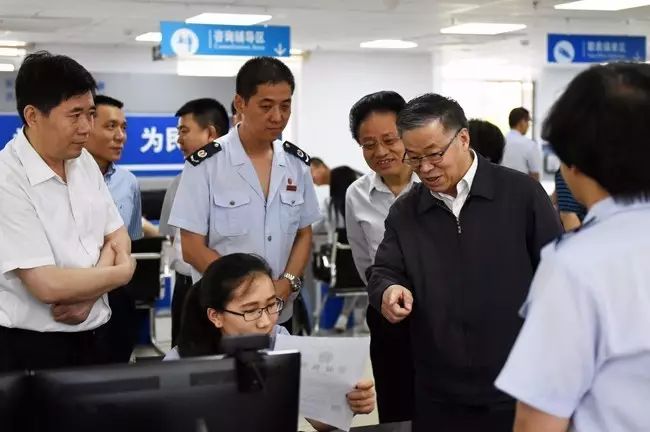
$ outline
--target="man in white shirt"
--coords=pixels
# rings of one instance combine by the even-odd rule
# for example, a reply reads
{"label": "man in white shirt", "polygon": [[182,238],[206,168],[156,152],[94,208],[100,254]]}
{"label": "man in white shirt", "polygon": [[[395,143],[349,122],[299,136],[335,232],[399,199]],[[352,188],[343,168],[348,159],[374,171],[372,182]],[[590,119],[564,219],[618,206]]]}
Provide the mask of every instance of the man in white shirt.
{"label": "man in white shirt", "polygon": [[105,293],[128,282],[135,268],[135,262],[130,256],[130,242],[127,231],[93,158],[84,148],[94,123],[95,107],[93,98],[96,85],[92,76],[72,58],[38,52],[27,56],[16,77],[17,108],[25,126],[0,153],[0,277],[0,371],[65,367],[105,362],[109,348],[104,341],[105,325],[112,314]]}
{"label": "man in white shirt", "polygon": [[512,109],[509,115],[509,123],[511,130],[506,137],[506,144],[502,162],[502,165],[529,175],[539,181],[542,167],[542,155],[539,147],[536,142],[530,139],[525,136],[529,128],[531,119],[529,111],[522,107]]}

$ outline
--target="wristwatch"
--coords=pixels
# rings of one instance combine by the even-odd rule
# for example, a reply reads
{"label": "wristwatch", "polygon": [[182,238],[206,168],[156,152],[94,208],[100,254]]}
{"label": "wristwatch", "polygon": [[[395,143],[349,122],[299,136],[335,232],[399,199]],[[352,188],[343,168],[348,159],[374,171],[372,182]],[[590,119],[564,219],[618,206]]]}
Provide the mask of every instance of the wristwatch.
{"label": "wristwatch", "polygon": [[298,292],[301,290],[302,286],[302,280],[298,277],[290,273],[286,272],[282,274],[281,278],[287,279],[290,283],[291,288],[294,293]]}

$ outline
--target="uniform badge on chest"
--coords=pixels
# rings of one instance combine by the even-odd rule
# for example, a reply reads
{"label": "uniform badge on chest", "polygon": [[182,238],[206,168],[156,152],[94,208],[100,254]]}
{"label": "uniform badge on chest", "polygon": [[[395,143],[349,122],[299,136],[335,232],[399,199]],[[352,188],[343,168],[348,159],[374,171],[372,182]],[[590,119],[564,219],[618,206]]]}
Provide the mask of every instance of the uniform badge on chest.
{"label": "uniform badge on chest", "polygon": [[293,180],[290,178],[287,179],[287,183],[286,190],[289,191],[297,191],[297,185],[293,184]]}

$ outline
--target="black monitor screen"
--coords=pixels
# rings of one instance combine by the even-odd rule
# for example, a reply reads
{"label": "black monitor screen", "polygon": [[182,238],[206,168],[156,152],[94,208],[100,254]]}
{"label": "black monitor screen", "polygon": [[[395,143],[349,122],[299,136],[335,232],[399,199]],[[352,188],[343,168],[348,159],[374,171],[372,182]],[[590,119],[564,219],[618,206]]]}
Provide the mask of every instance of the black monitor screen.
{"label": "black monitor screen", "polygon": [[190,432],[234,431],[238,432],[297,431],[300,363],[300,354],[293,353],[268,353],[255,361],[263,379],[263,388],[258,391],[240,392],[234,358],[207,358],[132,365],[120,365],[60,371],[40,372],[34,377],[35,405],[42,414],[37,416],[38,431],[78,431],[107,432],[125,431]]}

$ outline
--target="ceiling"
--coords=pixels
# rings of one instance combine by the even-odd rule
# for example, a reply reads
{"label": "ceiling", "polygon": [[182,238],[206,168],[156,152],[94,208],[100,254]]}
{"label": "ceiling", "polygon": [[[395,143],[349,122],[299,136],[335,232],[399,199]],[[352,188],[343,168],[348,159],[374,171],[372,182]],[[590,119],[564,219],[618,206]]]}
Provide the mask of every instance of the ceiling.
{"label": "ceiling", "polygon": [[[242,0],[220,1],[199,0],[191,1],[168,0],[0,0],[0,39],[20,39],[36,44],[103,45],[122,47],[142,44],[133,40],[136,35],[150,31],[157,31],[160,20],[180,21],[203,12],[266,13],[274,16],[267,24],[292,26],[292,46],[306,50],[359,50],[359,42],[376,39],[406,39],[418,42],[417,52],[451,48],[469,50],[476,46],[491,45],[502,51],[504,41],[515,41],[510,47],[527,45],[527,41],[549,31],[584,32],[583,31],[646,34],[650,28],[650,6],[618,12],[589,12],[559,11],[552,8],[563,0],[442,0]],[[473,21],[524,23],[529,27],[521,31],[500,36],[470,36],[440,35],[440,28],[452,24]]]}

